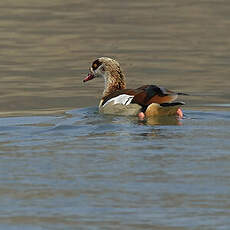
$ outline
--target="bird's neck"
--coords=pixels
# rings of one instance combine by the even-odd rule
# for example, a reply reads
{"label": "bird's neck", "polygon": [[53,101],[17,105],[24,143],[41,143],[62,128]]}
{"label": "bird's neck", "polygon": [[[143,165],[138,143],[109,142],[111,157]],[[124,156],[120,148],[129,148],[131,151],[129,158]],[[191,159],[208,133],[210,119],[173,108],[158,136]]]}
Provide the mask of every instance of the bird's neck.
{"label": "bird's neck", "polygon": [[109,73],[105,78],[105,87],[103,93],[103,98],[114,92],[118,90],[121,90],[126,88],[125,77],[125,75],[120,71],[121,72],[117,72]]}

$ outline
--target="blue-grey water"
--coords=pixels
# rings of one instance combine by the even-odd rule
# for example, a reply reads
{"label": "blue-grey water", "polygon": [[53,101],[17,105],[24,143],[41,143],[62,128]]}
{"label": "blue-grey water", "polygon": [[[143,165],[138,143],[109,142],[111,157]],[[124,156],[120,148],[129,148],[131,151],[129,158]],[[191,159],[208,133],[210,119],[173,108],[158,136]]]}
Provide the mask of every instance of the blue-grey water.
{"label": "blue-grey water", "polygon": [[[38,0],[1,0],[0,5],[0,230],[7,230],[138,230],[230,230],[230,99],[229,82],[230,40],[230,4],[229,0],[166,0],[162,1],[154,0],[99,1],[85,0]],[[191,94],[180,98],[187,103],[184,107],[185,118],[181,120],[174,118],[156,118],[140,121],[136,117],[106,116],[98,113],[97,107],[104,85],[102,80],[93,80],[83,85],[82,80],[86,75],[91,62],[101,56],[109,56],[119,61],[126,74],[128,87],[138,87],[145,84],[157,84],[173,90]]]}
{"label": "blue-grey water", "polygon": [[209,229],[228,229],[230,224],[230,184],[229,180],[230,168],[229,143],[230,129],[230,113],[223,111],[185,111],[186,118],[175,124],[176,119],[169,119],[169,124],[164,123],[155,125],[140,121],[136,118],[105,116],[98,114],[97,109],[94,107],[70,111],[60,116],[41,116],[1,118],[0,133],[0,176],[1,187],[0,192],[1,205],[0,214],[0,229]]}

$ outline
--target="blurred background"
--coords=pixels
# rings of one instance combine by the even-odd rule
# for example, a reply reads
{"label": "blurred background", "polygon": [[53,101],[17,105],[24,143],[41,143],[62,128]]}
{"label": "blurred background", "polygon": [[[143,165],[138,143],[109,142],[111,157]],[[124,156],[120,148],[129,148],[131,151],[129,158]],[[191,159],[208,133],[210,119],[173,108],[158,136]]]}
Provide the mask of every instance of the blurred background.
{"label": "blurred background", "polygon": [[98,104],[104,85],[103,80],[96,80],[83,84],[82,79],[86,76],[92,61],[101,56],[109,56],[119,61],[126,74],[128,87],[137,87],[142,84],[157,84],[171,89],[190,93],[197,96],[186,98],[187,106],[192,107],[204,106],[209,104],[228,103],[230,98],[229,88],[230,34],[230,2],[226,0],[191,0],[187,1],[181,0],[172,1],[134,0],[99,1],[85,0],[54,0],[50,1],[44,0],[35,1],[31,0],[1,0],[0,6],[0,115],[53,113],[81,107],[94,106]]}

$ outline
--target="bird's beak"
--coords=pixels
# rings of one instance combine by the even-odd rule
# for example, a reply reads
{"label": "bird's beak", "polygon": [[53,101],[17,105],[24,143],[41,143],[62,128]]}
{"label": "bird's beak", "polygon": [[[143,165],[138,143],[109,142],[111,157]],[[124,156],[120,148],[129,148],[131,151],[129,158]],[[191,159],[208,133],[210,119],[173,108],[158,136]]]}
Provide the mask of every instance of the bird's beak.
{"label": "bird's beak", "polygon": [[95,78],[95,75],[94,74],[90,72],[87,77],[83,79],[83,83],[84,82],[94,79],[92,78]]}

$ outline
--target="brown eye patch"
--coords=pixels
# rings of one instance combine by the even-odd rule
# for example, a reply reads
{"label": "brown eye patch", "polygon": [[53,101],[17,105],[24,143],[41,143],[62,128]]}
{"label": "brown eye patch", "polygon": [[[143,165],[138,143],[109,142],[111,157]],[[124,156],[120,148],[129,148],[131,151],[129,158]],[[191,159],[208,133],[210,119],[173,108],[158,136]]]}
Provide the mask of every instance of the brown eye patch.
{"label": "brown eye patch", "polygon": [[98,59],[94,61],[92,65],[92,69],[95,70],[103,63],[98,60],[100,59]]}

